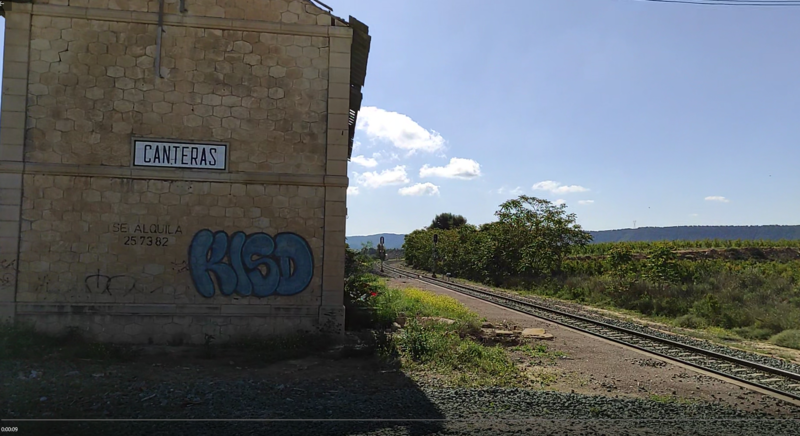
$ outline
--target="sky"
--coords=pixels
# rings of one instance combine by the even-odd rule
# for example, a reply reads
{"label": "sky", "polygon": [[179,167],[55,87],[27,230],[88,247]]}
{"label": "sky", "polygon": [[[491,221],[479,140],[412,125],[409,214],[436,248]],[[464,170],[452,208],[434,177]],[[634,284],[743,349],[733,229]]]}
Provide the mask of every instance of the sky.
{"label": "sky", "polygon": [[565,203],[585,230],[601,230],[649,226],[800,224],[800,7],[738,7],[667,4],[629,0],[425,0],[382,1],[328,0],[334,14],[346,18],[350,15],[369,25],[372,42],[350,173],[347,236],[381,233],[405,233],[428,225],[438,212],[462,214],[473,224],[489,222],[502,202],[523,194]]}
{"label": "sky", "polygon": [[353,16],[369,26],[372,39],[366,83],[349,172],[347,236],[409,232],[428,225],[436,214],[446,212],[464,215],[472,224],[490,222],[502,201],[524,194],[566,204],[585,230],[603,230],[646,226],[800,224],[800,7],[740,7],[669,4],[631,0],[404,0],[389,1],[324,0],[338,17]]}

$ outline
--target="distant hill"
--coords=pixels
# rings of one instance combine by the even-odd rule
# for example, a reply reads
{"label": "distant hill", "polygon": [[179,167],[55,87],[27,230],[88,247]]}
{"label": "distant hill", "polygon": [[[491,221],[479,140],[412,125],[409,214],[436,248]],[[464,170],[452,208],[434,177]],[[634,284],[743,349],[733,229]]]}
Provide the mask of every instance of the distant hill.
{"label": "distant hill", "polygon": [[386,249],[397,249],[402,248],[405,236],[406,235],[400,234],[382,233],[384,234],[379,234],[363,236],[352,236],[346,237],[346,243],[353,249],[358,249],[368,242],[372,242],[372,247],[377,247],[380,241],[380,237],[383,236]]}
{"label": "distant hill", "polygon": [[687,226],[665,227],[645,227],[634,229],[625,229],[589,232],[593,237],[595,243],[632,241],[689,240],[715,239],[728,240],[796,240],[800,239],[800,225],[792,226],[765,225],[763,226]]}
{"label": "distant hill", "polygon": [[[588,231],[593,237],[595,243],[632,241],[687,240],[717,239],[728,240],[746,240],[800,240],[800,225],[791,226],[765,225],[763,226],[686,226],[664,227],[643,227],[635,229],[627,229],[596,231]],[[385,233],[381,234],[362,236],[351,236],[346,239],[351,248],[359,248],[365,243],[369,241],[376,247],[379,242],[380,237],[384,236],[386,249],[402,248],[405,235]]]}

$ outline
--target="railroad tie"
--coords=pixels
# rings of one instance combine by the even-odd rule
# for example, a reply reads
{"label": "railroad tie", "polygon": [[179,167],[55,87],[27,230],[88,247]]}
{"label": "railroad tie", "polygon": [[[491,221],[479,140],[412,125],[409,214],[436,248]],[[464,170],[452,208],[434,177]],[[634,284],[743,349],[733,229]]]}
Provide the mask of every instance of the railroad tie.
{"label": "railroad tie", "polygon": [[783,381],[783,379],[781,378],[770,378],[768,379],[758,380],[759,383],[770,383],[774,382]]}

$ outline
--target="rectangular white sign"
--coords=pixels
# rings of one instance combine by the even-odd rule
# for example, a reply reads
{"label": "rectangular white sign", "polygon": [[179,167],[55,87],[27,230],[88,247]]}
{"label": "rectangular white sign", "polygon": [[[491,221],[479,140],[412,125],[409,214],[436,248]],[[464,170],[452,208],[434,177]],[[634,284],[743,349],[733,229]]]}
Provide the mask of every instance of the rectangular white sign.
{"label": "rectangular white sign", "polygon": [[133,149],[134,147],[133,166],[164,167],[221,170],[226,170],[227,156],[227,144],[207,144],[185,143],[166,141],[134,140]]}

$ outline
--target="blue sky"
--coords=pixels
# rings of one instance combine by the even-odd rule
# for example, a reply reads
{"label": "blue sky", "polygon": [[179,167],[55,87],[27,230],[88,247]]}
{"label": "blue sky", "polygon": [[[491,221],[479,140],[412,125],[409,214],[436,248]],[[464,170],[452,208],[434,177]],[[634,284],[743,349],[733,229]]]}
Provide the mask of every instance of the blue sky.
{"label": "blue sky", "polygon": [[[373,37],[356,148],[350,167],[352,188],[348,200],[347,234],[402,233],[427,225],[438,212],[459,213],[475,224],[492,221],[499,204],[515,195],[510,190],[557,201],[563,199],[585,229],[598,230],[639,226],[800,224],[800,44],[800,7],[765,8],[679,5],[623,0],[506,0],[495,2],[468,0],[369,2],[358,0],[329,0],[335,15],[355,17],[369,25]],[[380,154],[375,166],[365,168],[362,164],[376,152]],[[407,156],[414,143],[419,151]]]}
{"label": "blue sky", "polygon": [[438,212],[459,213],[475,224],[491,221],[500,203],[521,193],[564,202],[586,230],[598,230],[636,226],[800,224],[800,44],[800,7],[759,8],[665,4],[627,0],[406,0],[398,1],[326,0],[338,17],[352,15],[370,26],[372,45],[354,156],[350,165],[347,234],[405,233],[427,225]]}

